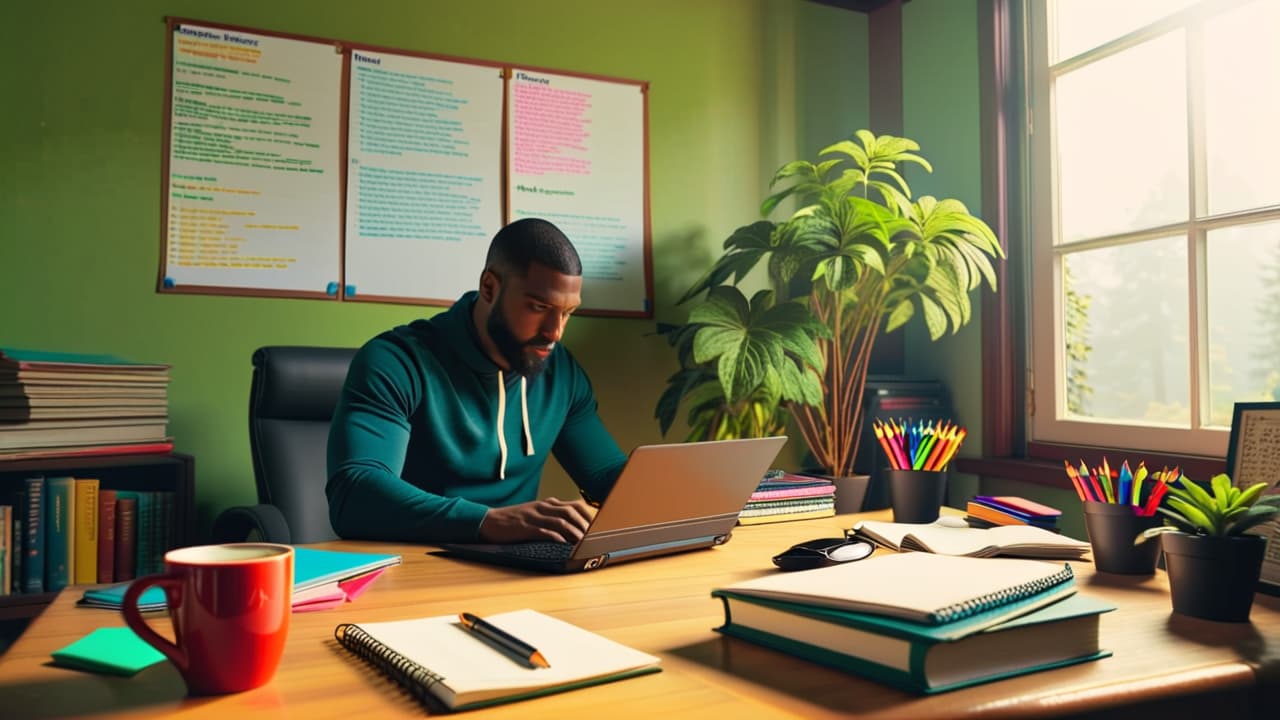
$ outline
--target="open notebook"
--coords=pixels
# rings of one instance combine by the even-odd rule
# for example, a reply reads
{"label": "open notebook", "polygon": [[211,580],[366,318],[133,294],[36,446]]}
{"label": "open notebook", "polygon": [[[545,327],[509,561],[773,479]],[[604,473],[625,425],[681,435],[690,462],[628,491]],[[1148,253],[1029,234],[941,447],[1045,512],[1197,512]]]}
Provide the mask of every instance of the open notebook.
{"label": "open notebook", "polygon": [[628,647],[584,629],[533,610],[526,609],[488,616],[484,620],[536,648],[550,665],[544,669],[519,664],[463,627],[457,615],[395,621],[338,625],[334,634],[342,645],[381,670],[429,707],[436,701],[453,710],[470,709],[544,695],[659,671],[659,658]]}
{"label": "open notebook", "polygon": [[1011,525],[988,528],[957,527],[939,522],[927,524],[898,523],[882,521],[861,521],[852,529],[856,535],[893,550],[913,550],[945,555],[956,555],[978,557],[1008,556],[1053,559],[1080,559],[1090,548],[1090,544],[1037,527],[1025,525]]}

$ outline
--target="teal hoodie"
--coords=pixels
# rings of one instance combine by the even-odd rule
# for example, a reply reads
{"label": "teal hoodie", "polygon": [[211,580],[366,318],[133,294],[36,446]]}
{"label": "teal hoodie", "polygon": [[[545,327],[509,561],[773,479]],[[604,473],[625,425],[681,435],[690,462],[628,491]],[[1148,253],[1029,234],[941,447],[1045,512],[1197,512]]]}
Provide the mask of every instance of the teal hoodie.
{"label": "teal hoodie", "polygon": [[326,487],[332,527],[340,537],[417,542],[474,542],[487,509],[535,500],[544,463],[551,451],[588,499],[603,500],[627,459],[597,415],[597,402],[585,372],[563,345],[557,342],[541,373],[529,379],[503,371],[484,354],[471,317],[478,293],[466,293],[447,312],[388,331],[369,341],[354,357],[330,429],[327,454],[328,480]]}

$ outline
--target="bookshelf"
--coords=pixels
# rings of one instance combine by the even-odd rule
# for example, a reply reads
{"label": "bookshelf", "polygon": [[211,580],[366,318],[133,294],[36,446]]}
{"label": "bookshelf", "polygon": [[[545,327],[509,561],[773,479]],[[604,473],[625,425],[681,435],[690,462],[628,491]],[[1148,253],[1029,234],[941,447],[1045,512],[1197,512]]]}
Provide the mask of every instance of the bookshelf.
{"label": "bookshelf", "polygon": [[[33,476],[71,475],[78,477],[97,477],[103,489],[142,491],[174,491],[173,543],[176,548],[194,543],[194,457],[179,452],[85,457],[61,457],[19,460],[0,460],[0,498],[7,498],[22,488],[24,479]],[[56,597],[56,593],[0,595],[0,621],[35,617]]]}

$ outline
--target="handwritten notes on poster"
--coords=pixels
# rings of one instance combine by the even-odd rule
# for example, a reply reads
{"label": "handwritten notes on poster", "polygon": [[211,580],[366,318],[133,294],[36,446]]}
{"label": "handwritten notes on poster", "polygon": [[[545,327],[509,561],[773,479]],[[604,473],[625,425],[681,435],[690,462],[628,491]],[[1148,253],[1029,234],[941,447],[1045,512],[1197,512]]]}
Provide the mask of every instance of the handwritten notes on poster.
{"label": "handwritten notes on poster", "polygon": [[496,63],[426,56],[323,39],[293,37],[182,20],[170,20],[171,74],[167,136],[166,202],[161,267],[161,291],[317,297],[344,300],[448,305],[475,286],[492,236],[504,223],[533,215],[551,220],[573,240],[584,262],[584,312],[650,317],[652,288],[647,201],[646,101],[644,83],[507,67]]}
{"label": "handwritten notes on poster", "polygon": [[346,289],[349,296],[431,299],[446,304],[476,286],[491,236],[502,223],[499,180],[501,167],[503,79],[499,68],[353,49],[352,56],[349,111],[346,246]]}
{"label": "handwritten notes on poster", "polygon": [[583,263],[583,295],[593,306],[640,313],[648,312],[644,233],[644,193],[645,178],[643,90],[636,86],[517,68],[512,71],[507,123],[511,130],[508,175],[512,219],[540,216],[558,225],[574,242]]}
{"label": "handwritten notes on poster", "polygon": [[167,183],[167,236],[162,283],[168,288],[192,285],[282,291],[321,295],[339,279],[339,206],[334,200],[340,189],[337,154],[342,58],[331,45],[211,27],[180,25],[173,30]]}

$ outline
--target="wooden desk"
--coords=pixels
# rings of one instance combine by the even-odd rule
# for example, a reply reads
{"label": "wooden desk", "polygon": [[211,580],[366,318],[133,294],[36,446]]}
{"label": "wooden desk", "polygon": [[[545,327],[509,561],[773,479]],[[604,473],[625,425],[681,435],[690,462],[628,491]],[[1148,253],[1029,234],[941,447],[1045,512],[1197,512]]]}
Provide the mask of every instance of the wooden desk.
{"label": "wooden desk", "polygon": [[[426,555],[423,547],[346,542],[323,544],[326,548],[402,553],[404,564],[390,569],[359,600],[334,610],[294,615],[284,659],[274,680],[263,688],[228,696],[188,699],[178,672],[165,662],[126,680],[48,666],[50,652],[96,627],[123,624],[117,613],[73,607],[84,587],[67,588],[0,660],[0,715],[7,717],[165,717],[178,712],[190,717],[232,718],[413,717],[425,712],[403,692],[338,646],[331,636],[337,623],[411,618],[469,611],[485,615],[529,606],[662,657],[663,673],[468,713],[474,718],[715,717],[724,718],[864,716],[872,717],[1047,716],[1083,713],[1132,717],[1133,703],[1145,703],[1171,717],[1184,717],[1190,709],[1206,710],[1215,718],[1273,717],[1280,695],[1280,598],[1258,595],[1249,625],[1220,624],[1172,615],[1164,574],[1149,578],[1095,576],[1089,563],[1074,563],[1081,592],[1112,600],[1120,609],[1102,616],[1103,646],[1115,652],[1111,658],[929,697],[915,697],[858,677],[831,670],[714,633],[724,616],[720,603],[709,597],[710,588],[773,571],[769,557],[797,541],[838,534],[854,520],[846,517],[739,528],[725,547],[567,576],[542,576]],[[161,616],[152,619],[164,632],[167,621]]]}

